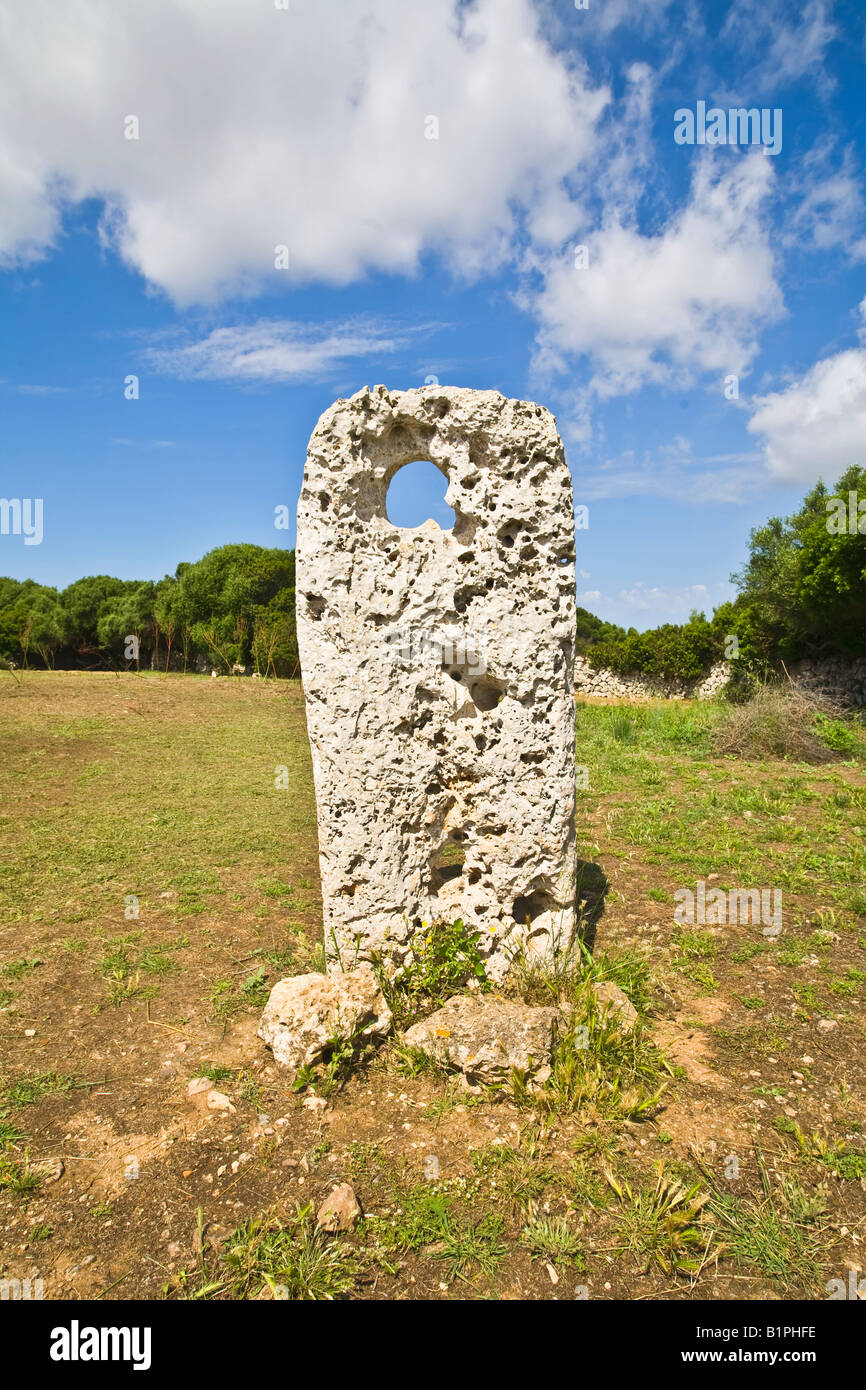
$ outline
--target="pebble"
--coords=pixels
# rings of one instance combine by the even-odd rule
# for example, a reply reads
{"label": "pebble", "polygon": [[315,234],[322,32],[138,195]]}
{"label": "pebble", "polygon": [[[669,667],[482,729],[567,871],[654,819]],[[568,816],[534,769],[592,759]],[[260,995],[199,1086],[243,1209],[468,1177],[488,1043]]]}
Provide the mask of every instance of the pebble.
{"label": "pebble", "polygon": [[207,1105],[208,1109],[231,1113],[236,1113],[236,1108],[226,1095],[212,1088],[207,1096]]}

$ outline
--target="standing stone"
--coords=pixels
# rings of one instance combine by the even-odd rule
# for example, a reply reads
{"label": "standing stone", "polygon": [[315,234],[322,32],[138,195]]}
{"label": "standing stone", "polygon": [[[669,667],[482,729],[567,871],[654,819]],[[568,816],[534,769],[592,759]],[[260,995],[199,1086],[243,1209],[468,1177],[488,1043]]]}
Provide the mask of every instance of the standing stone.
{"label": "standing stone", "polygon": [[[567,945],[575,923],[575,738],[573,676],[576,617],[572,486],[554,419],[546,409],[493,392],[434,386],[397,393],[379,385],[337,402],[322,416],[310,441],[298,512],[297,626],[317,800],[326,951],[329,969],[349,969],[378,954],[395,967],[409,962],[430,922],[461,919],[478,940],[490,978],[501,981],[520,947],[546,953]],[[456,515],[451,531],[428,521],[415,529],[395,527],[386,516],[386,493],[397,470],[415,460],[431,460],[448,481],[445,499]]]}

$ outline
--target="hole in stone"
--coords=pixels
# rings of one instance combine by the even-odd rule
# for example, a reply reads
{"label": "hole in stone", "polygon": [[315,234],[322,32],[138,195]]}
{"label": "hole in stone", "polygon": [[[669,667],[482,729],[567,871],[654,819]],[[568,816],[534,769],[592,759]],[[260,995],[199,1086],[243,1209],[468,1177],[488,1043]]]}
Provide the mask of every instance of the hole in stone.
{"label": "hole in stone", "polygon": [[463,873],[465,861],[465,853],[458,839],[462,839],[462,832],[453,832],[449,838],[433,857],[431,864],[430,892],[435,893],[446,883],[460,877]]}
{"label": "hole in stone", "polygon": [[513,919],[521,925],[529,925],[537,918],[550,910],[550,898],[545,892],[536,891],[524,896],[518,897],[514,902],[512,911]]}
{"label": "hole in stone", "polygon": [[504,691],[490,681],[481,680],[474,682],[470,689],[470,695],[477,708],[483,711],[490,711],[498,705],[503,697]]}
{"label": "hole in stone", "polygon": [[447,479],[441,469],[428,460],[417,460],[401,466],[392,479],[386,496],[386,515],[391,524],[404,529],[416,529],[430,519],[443,530],[452,530],[456,519],[453,509],[445,501]]}

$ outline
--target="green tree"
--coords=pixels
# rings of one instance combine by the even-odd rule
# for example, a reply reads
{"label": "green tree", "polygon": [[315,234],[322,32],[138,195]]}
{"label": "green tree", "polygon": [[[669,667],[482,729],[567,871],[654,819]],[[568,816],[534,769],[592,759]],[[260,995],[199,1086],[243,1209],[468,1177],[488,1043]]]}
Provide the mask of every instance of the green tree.
{"label": "green tree", "polygon": [[81,660],[99,655],[101,650],[98,629],[99,620],[103,610],[110,600],[123,593],[127,586],[124,581],[105,575],[83,577],[71,584],[61,593],[61,600],[69,618],[68,641],[73,652]]}
{"label": "green tree", "polygon": [[140,666],[145,652],[152,644],[154,625],[155,584],[149,581],[129,584],[122,592],[107,600],[101,608],[97,631],[100,644],[111,656],[127,660],[126,650],[128,637],[137,638],[138,656],[135,663]]}
{"label": "green tree", "polygon": [[[831,493],[821,481],[808,493],[799,511],[784,521],[777,516],[751,533],[748,558],[742,570],[732,576],[740,591],[739,611],[747,634],[747,655],[750,661],[771,664],[811,656],[831,655],[854,656],[866,654],[866,514],[857,513],[856,500],[866,501],[866,470],[854,465],[845,472]],[[851,516],[848,495],[855,494],[855,510]],[[835,524],[844,512],[845,530]]]}
{"label": "green tree", "polygon": [[29,609],[30,625],[29,637],[32,645],[38,653],[46,667],[53,668],[56,651],[66,642],[69,629],[69,619],[56,590],[44,588],[34,599]]}

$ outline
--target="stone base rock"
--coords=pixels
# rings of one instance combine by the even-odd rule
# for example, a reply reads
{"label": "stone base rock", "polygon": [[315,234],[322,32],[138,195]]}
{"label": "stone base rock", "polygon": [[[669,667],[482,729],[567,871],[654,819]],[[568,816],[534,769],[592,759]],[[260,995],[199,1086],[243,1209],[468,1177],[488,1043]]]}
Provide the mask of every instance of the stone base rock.
{"label": "stone base rock", "polygon": [[638,1020],[638,1012],[625,993],[614,983],[610,981],[600,981],[593,984],[593,990],[598,1007],[602,1010],[608,1010],[617,1024],[623,1032],[631,1032]]}
{"label": "stone base rock", "polygon": [[363,1213],[353,1188],[348,1184],[343,1183],[335,1187],[322,1204],[317,1214],[317,1226],[327,1232],[348,1231],[352,1230]]}
{"label": "stone base rock", "polygon": [[273,1052],[274,1060],[282,1067],[294,1072],[321,1059],[337,1037],[344,1038],[359,1034],[365,1037],[385,1037],[391,1028],[391,1015],[371,967],[365,964],[350,972],[327,975],[312,973],[281,980],[273,988],[261,1018],[258,1035]]}
{"label": "stone base rock", "polygon": [[412,1026],[403,1036],[405,1045],[419,1049],[444,1064],[458,1069],[473,1082],[491,1082],[505,1080],[514,1068],[530,1072],[549,1071],[555,1026],[559,1011],[552,1007],[531,1007],[518,1002],[463,996],[455,996],[428,1018]]}

